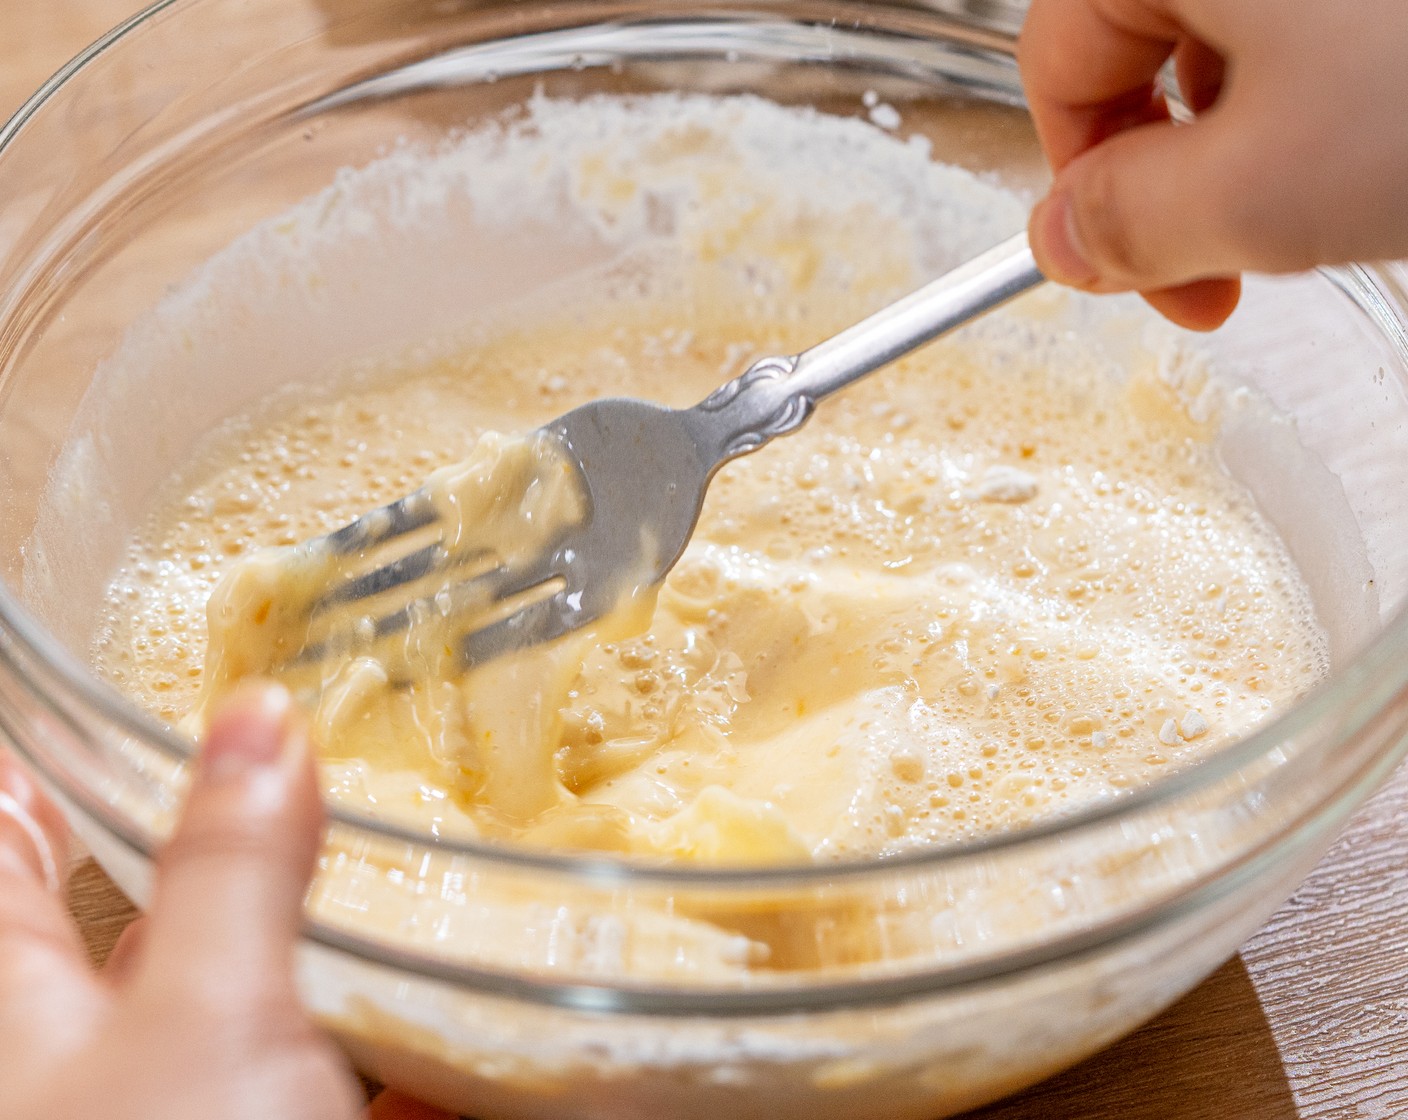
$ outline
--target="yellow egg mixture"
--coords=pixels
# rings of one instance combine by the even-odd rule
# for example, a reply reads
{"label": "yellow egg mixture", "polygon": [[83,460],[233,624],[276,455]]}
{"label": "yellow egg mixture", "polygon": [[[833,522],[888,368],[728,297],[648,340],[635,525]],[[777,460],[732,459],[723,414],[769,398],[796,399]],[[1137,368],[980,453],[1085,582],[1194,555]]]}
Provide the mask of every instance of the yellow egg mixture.
{"label": "yellow egg mixture", "polygon": [[[643,619],[619,618],[558,645],[458,673],[448,623],[305,665],[289,663],[305,640],[362,634],[352,609],[308,619],[307,602],[360,565],[297,547],[435,478],[449,538],[530,551],[542,527],[583,516],[579,496],[521,436],[587,399],[626,394],[689,406],[764,354],[794,353],[1020,229],[1029,199],[936,158],[920,115],[913,132],[751,98],[663,94],[574,100],[539,96],[436,147],[399,147],[236,241],[133,329],[93,409],[156,397],[149,440],[114,444],[145,467],[142,489],[175,462],[116,572],[94,637],[94,664],[139,704],[191,733],[239,676],[274,672],[311,706],[329,798],[411,828],[522,848],[606,851],[674,865],[821,862],[791,875],[585,874],[334,826],[306,902],[319,927],[423,960],[510,978],[514,992],[378,965],[364,984],[354,955],[306,953],[305,997],[365,1070],[473,1115],[933,1116],[967,1107],[1073,1061],[1174,997],[1191,975],[1180,951],[1151,961],[1144,940],[976,985],[929,987],[933,975],[1017,960],[1177,907],[1271,827],[1240,778],[1030,844],[833,872],[833,860],[905,852],[1015,829],[1118,796],[1210,754],[1285,707],[1326,672],[1327,642],[1285,548],[1219,459],[1218,446],[1264,403],[1208,370],[1126,304],[1042,290],[827,401],[803,430],[725,468],[713,482],[696,536]],[[906,1000],[813,1014],[701,1016],[602,1014],[517,998],[521,982],[784,996],[874,978]],[[90,450],[108,448],[101,427],[75,454],[55,505],[103,494]],[[131,759],[162,788],[182,789],[182,768],[134,741]],[[32,565],[57,596],[69,569],[39,551]]]}
{"label": "yellow egg mixture", "polygon": [[[442,658],[409,684],[371,657],[331,662],[317,681],[293,680],[312,704],[329,795],[441,833],[717,863],[820,859],[884,853],[1021,826],[1149,782],[1245,733],[1321,678],[1328,655],[1306,591],[1278,540],[1216,459],[1214,421],[1196,422],[1150,363],[1123,382],[1099,370],[1017,357],[978,338],[944,341],[878,374],[823,407],[803,430],[725,468],[714,481],[691,546],[660,590],[648,627],[588,634],[464,673]],[[336,392],[283,399],[223,431],[162,497],[113,583],[95,654],[107,676],[166,721],[190,721],[238,676],[278,670],[250,614],[295,593],[278,553],[252,554],[321,534],[420,485],[431,472],[466,459],[484,432],[521,433],[595,396],[636,395],[687,406],[741,370],[749,357],[804,346],[834,324],[762,322],[747,309],[659,304],[540,319],[484,338],[454,359],[346,381]],[[521,490],[484,471],[476,524],[511,538]],[[221,667],[207,683],[207,603],[221,578],[239,566],[258,586],[212,607]],[[512,440],[478,444],[499,456]]]}

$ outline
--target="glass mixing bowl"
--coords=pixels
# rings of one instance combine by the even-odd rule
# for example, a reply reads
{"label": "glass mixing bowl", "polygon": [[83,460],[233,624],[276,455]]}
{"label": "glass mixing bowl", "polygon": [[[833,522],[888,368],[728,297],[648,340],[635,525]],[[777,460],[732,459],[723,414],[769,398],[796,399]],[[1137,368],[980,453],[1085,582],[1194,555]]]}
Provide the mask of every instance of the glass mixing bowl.
{"label": "glass mixing bowl", "polygon": [[[881,861],[740,870],[675,869],[454,843],[336,811],[328,848],[346,870],[341,906],[309,922],[299,961],[304,998],[367,1073],[445,1106],[487,1117],[935,1117],[985,1102],[1079,1060],[1153,1015],[1225,960],[1306,875],[1345,818],[1402,755],[1408,678],[1408,477],[1402,470],[1408,403],[1408,303],[1398,270],[1359,267],[1250,284],[1239,316],[1206,344],[1223,378],[1271,401],[1281,420],[1223,432],[1222,454],[1281,532],[1310,585],[1333,652],[1330,679],[1256,734],[1149,788],[1029,830]],[[58,74],[0,134],[0,731],[59,801],[102,865],[140,903],[175,804],[189,745],[113,692],[88,669],[92,626],[105,581],[152,491],[214,425],[280,383],[312,382],[454,310],[455,300],[374,299],[348,319],[213,328],[188,361],[167,356],[128,380],[97,375],[162,299],[191,297],[192,270],[251,228],[402,143],[427,143],[533,96],[674,89],[753,94],[857,116],[879,96],[943,159],[1028,188],[1042,175],[1014,69],[1008,4],[602,0],[548,4],[460,0],[169,0],[134,18]],[[612,967],[652,914],[689,914],[726,929],[766,929],[814,953],[814,968],[724,978],[691,967],[691,945],[669,929],[655,966]],[[433,950],[357,919],[384,892],[496,921],[497,950],[443,943]],[[592,945],[589,953],[502,952],[547,930]],[[477,291],[473,260],[454,260],[437,292]]]}

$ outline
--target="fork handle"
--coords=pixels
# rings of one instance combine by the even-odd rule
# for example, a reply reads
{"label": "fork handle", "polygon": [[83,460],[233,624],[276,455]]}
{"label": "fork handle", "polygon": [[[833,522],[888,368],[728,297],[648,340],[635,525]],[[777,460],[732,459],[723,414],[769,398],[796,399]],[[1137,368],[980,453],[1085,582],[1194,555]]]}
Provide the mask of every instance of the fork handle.
{"label": "fork handle", "polygon": [[1012,237],[840,333],[795,356],[763,359],[690,411],[707,415],[719,462],[753,450],[803,424],[819,401],[879,368],[1034,287],[1044,279],[1034,260],[1025,231]]}

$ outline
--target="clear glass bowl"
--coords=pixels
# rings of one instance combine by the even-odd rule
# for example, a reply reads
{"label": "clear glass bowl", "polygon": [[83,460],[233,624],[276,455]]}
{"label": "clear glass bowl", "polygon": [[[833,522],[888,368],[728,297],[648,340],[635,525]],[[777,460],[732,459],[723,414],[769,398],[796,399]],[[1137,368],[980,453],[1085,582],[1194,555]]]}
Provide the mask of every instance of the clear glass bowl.
{"label": "clear glass bowl", "polygon": [[[448,944],[431,953],[347,919],[310,922],[299,961],[305,999],[368,1073],[443,1105],[485,1117],[933,1117],[983,1103],[1077,1061],[1156,1013],[1228,957],[1308,872],[1345,818],[1402,755],[1408,678],[1408,476],[1401,472],[1408,406],[1408,300],[1396,269],[1354,268],[1292,279],[1251,281],[1239,316],[1209,344],[1224,375],[1271,400],[1286,421],[1225,434],[1223,454],[1282,532],[1311,586],[1334,651],[1332,679],[1257,734],[1147,790],[1032,830],[879,862],[738,871],[675,870],[455,844],[337,813],[329,843],[374,886],[492,913],[506,942],[537,936],[555,913],[599,947],[641,929],[641,916],[674,912],[815,947],[815,968],[720,979],[690,968],[690,945],[668,941],[662,967],[616,970],[597,953],[521,956]],[[144,899],[189,746],[108,689],[86,667],[92,622],[106,576],[151,491],[207,429],[279,379],[318,379],[397,323],[371,320],[356,339],[318,331],[312,354],[255,353],[250,375],[215,354],[118,391],[92,380],[138,319],[223,245],[405,139],[426,143],[544,90],[557,96],[668,89],[743,92],[855,115],[867,89],[902,109],[905,129],[930,137],[936,157],[1023,184],[1041,177],[1013,66],[1011,5],[760,2],[395,3],[391,0],[171,0],[135,18],[66,68],[0,134],[0,730],[52,791],[101,863],[134,899]],[[64,488],[60,456],[92,455],[94,486]]]}

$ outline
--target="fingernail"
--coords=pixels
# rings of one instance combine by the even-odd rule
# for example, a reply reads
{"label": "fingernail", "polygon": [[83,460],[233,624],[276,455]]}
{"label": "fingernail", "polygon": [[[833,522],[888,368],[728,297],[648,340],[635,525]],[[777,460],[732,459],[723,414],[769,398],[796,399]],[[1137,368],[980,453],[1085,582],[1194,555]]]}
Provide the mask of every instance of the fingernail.
{"label": "fingernail", "polygon": [[50,892],[60,893],[63,885],[58,856],[52,843],[43,828],[26,807],[33,794],[25,777],[12,767],[0,767],[0,816],[9,820],[23,838],[28,851],[15,853],[20,860],[25,860],[43,879]]}
{"label": "fingernail", "polygon": [[245,775],[254,770],[273,766],[293,756],[301,755],[306,748],[306,730],[290,693],[280,685],[263,682],[242,685],[220,706],[211,722],[201,757],[201,766],[204,777],[217,781]]}
{"label": "fingernail", "polygon": [[1048,279],[1076,287],[1090,287],[1098,278],[1098,274],[1090,262],[1076,223],[1074,205],[1069,193],[1060,190],[1042,201],[1034,210],[1031,223],[1033,248]]}

